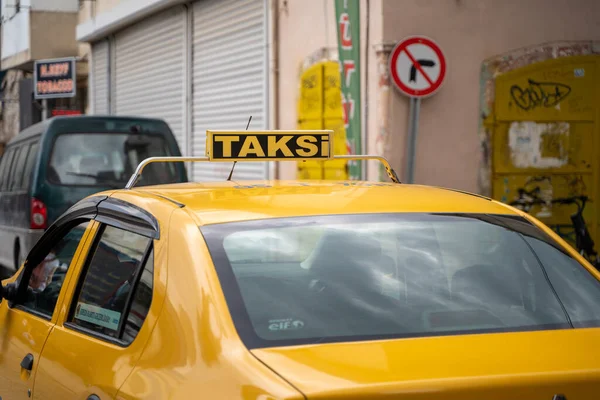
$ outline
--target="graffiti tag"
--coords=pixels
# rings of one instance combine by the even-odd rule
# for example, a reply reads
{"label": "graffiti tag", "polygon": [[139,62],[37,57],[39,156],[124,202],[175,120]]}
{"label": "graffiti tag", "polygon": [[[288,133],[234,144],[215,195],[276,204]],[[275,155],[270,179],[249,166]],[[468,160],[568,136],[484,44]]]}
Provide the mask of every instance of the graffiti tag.
{"label": "graffiti tag", "polygon": [[511,95],[517,106],[524,110],[531,110],[537,107],[544,107],[549,108],[555,106],[565,99],[571,91],[571,87],[565,84],[550,82],[537,82],[531,79],[528,79],[528,86],[523,88],[518,85],[513,85],[510,90]]}

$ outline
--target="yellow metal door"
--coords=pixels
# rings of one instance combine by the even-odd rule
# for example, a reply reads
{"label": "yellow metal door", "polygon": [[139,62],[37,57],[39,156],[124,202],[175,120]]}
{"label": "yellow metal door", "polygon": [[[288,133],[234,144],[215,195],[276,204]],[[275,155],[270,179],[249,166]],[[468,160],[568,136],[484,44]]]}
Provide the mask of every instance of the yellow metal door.
{"label": "yellow metal door", "polygon": [[[325,61],[313,65],[305,70],[301,76],[300,93],[297,110],[298,116],[298,129],[330,129],[334,131],[334,155],[347,155],[346,144],[346,138],[341,97],[341,90],[339,64],[334,61]],[[298,162],[298,179],[348,179],[347,162],[343,160],[315,161]]]}
{"label": "yellow metal door", "polygon": [[590,197],[583,214],[598,251],[600,206],[599,197],[599,172],[600,136],[598,118],[600,107],[598,99],[600,80],[598,79],[600,60],[599,56],[582,56],[550,60],[534,64],[499,76],[496,80],[492,146],[492,197],[507,203],[519,198],[519,188],[529,191],[539,188],[539,197],[548,203],[534,206],[529,212],[551,227],[575,247],[575,238],[570,217],[578,208],[574,205],[550,204],[552,199],[584,195]]}

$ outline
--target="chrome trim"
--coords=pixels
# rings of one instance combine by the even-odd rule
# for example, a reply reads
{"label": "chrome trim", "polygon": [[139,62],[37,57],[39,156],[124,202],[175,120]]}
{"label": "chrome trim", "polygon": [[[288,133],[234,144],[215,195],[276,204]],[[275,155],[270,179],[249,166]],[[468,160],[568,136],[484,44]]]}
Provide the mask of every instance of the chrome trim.
{"label": "chrome trim", "polygon": [[[146,159],[145,159],[139,164],[127,183],[125,187],[126,190],[131,190],[135,185],[139,179],[144,168],[150,163],[163,162],[208,162],[211,160],[207,157],[151,157]],[[326,160],[321,160],[319,161],[342,160],[374,160],[379,161],[383,164],[390,179],[395,183],[401,183],[397,175],[386,158],[382,156],[368,155],[338,155]],[[297,159],[290,159],[290,161],[297,161]],[[248,161],[253,161],[253,159],[248,159]]]}

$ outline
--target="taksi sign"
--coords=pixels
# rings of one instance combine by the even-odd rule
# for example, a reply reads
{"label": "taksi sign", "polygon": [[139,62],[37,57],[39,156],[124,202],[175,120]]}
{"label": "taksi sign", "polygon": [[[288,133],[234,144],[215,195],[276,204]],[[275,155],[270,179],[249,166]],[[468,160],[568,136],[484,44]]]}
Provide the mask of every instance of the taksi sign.
{"label": "taksi sign", "polygon": [[417,98],[427,97],[432,95],[439,90],[446,76],[446,59],[440,47],[432,40],[423,36],[412,36],[401,41],[396,45],[391,54],[389,66],[390,74],[395,85],[402,93],[410,97]]}
{"label": "taksi sign", "polygon": [[34,97],[37,99],[64,98],[74,97],[76,94],[76,61],[74,57],[67,58],[44,60],[39,60],[34,62]]}
{"label": "taksi sign", "polygon": [[215,131],[207,130],[207,137],[206,154],[210,161],[247,161],[251,160],[258,161],[271,161],[297,159],[325,160],[333,157],[332,130],[321,130],[287,131],[283,130],[269,131]]}

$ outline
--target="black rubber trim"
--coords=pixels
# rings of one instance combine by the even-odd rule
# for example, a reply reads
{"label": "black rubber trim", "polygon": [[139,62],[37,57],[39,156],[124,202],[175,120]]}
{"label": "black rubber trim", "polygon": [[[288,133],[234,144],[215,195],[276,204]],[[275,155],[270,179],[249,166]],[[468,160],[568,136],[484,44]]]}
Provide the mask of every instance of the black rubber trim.
{"label": "black rubber trim", "polygon": [[76,324],[72,322],[65,322],[64,326],[74,331],[85,334],[108,343],[118,346],[122,348],[127,348],[130,344],[123,341],[114,337],[99,333]]}
{"label": "black rubber trim", "polygon": [[458,189],[445,187],[441,186],[436,186],[438,189],[450,191],[467,195],[478,197],[485,200],[492,201],[493,199],[487,196],[471,192]]}
{"label": "black rubber trim", "polygon": [[139,207],[119,199],[109,197],[98,205],[98,214],[95,220],[121,229],[133,232],[152,239],[158,240],[160,236],[159,224],[156,218],[151,214]]}

